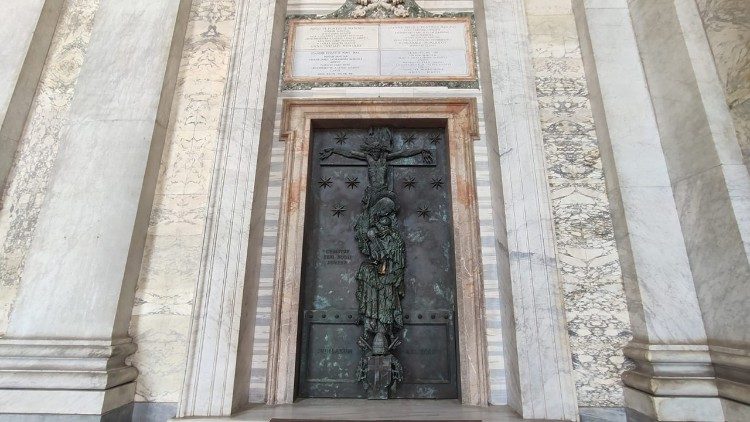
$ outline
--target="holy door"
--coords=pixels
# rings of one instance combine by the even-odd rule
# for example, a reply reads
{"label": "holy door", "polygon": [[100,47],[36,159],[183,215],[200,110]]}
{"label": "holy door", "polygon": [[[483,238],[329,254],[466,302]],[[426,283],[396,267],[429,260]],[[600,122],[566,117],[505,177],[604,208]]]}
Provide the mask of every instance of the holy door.
{"label": "holy door", "polygon": [[312,133],[305,224],[302,281],[300,350],[297,391],[299,397],[384,398],[458,398],[455,295],[456,289],[448,150],[444,127],[402,127],[398,125],[361,128],[340,125],[336,127],[315,128]]}

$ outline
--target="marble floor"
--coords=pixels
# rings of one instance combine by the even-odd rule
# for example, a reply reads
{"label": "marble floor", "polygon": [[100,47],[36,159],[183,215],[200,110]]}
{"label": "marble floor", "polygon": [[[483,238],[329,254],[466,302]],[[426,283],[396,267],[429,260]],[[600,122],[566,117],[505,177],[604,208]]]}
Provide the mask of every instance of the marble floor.
{"label": "marble floor", "polygon": [[[272,406],[260,405],[226,420],[239,421],[267,422],[272,418],[305,420],[309,419],[350,420],[364,421],[379,420],[426,420],[430,421],[453,420],[467,420],[489,422],[502,422],[521,421],[521,418],[506,406],[477,407],[460,405],[457,400],[399,400],[377,401],[350,399],[302,399],[291,405],[280,405]],[[191,422],[201,421],[203,419],[191,419]],[[216,421],[216,419],[206,419],[206,421]]]}

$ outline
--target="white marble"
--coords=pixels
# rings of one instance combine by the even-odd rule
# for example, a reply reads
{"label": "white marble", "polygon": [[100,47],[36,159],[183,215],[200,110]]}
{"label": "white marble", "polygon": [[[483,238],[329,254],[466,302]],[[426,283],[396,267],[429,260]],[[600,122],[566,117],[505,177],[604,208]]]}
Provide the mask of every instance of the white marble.
{"label": "white marble", "polygon": [[693,421],[718,422],[725,421],[721,403],[718,399],[699,397],[679,397],[673,398],[652,396],[635,389],[625,387],[625,399],[628,404],[629,408],[635,410],[641,414],[658,421]]}
{"label": "white marble", "polygon": [[[479,420],[497,422],[506,422],[528,420],[520,417],[506,406],[475,407],[462,405],[454,400],[404,400],[386,401],[347,399],[304,399],[292,404],[270,406],[266,405],[253,407],[232,417],[231,420],[261,422],[266,422],[273,418],[303,420],[355,420],[359,421],[382,420],[385,414],[390,419],[405,420],[428,420],[432,421],[451,420]],[[209,419],[195,418],[196,422],[205,422],[217,420],[230,420],[230,418],[215,418]]]}
{"label": "white marble", "polygon": [[379,51],[357,50],[351,51],[294,51],[293,56],[293,66],[292,76],[297,77],[323,78],[328,77],[356,77],[379,76],[380,72],[379,59],[380,55]]}
{"label": "white marble", "polygon": [[469,65],[465,48],[460,50],[406,51],[382,51],[380,57],[381,76],[408,77],[419,77],[423,76],[436,77],[469,76]]}
{"label": "white marble", "polygon": [[471,62],[468,21],[449,22],[414,21],[406,23],[363,23],[356,25],[328,22],[324,20],[294,22],[291,27],[293,47],[288,52],[292,57],[286,62],[291,64],[291,70],[286,68],[287,77],[299,78],[338,79],[349,77],[353,78],[424,77],[470,77]]}
{"label": "white marble", "polygon": [[[598,129],[607,147],[603,149],[618,242],[636,341],[625,348],[626,355],[639,363],[637,368],[622,375],[627,388],[625,396],[626,406],[658,420],[724,420],[709,350],[709,344],[747,344],[742,315],[747,304],[746,289],[738,288],[737,280],[747,278],[747,257],[743,240],[747,229],[737,222],[747,210],[746,195],[731,196],[729,186],[748,187],[748,179],[710,53],[694,2],[632,1],[612,7],[595,7],[593,2],[576,2],[583,34],[587,41],[583,50],[595,100]],[[740,372],[728,370],[718,375],[742,382]]]}
{"label": "white marble", "polygon": [[183,382],[177,417],[229,415],[234,408],[244,405],[249,399],[250,361],[252,354],[257,293],[252,287],[257,283],[257,263],[261,254],[262,229],[265,207],[271,128],[269,124],[272,118],[278,79],[266,77],[279,72],[284,3],[243,1],[237,4],[233,39],[235,48],[231,53],[227,95],[223,99],[225,107],[221,122],[222,131],[218,141],[209,197],[199,273],[190,326],[186,374]]}
{"label": "white marble", "polygon": [[[74,415],[78,418],[82,418],[86,415],[100,415],[126,405],[132,401],[133,394],[135,387],[134,383],[129,383],[109,389],[80,390],[23,389],[7,390],[0,396],[0,407],[3,413],[20,414],[30,413],[29,411],[40,414],[66,415]],[[33,416],[23,416],[28,420]]]}
{"label": "white marble", "polygon": [[[329,14],[337,10],[343,2],[340,0],[290,0],[288,3],[288,14],[302,14],[325,15]],[[472,0],[420,0],[419,5],[425,9],[433,13],[452,12],[464,12],[473,8],[474,4]]]}
{"label": "white marble", "polygon": [[193,0],[174,97],[174,103],[160,168],[136,293],[129,334],[139,346],[129,362],[139,370],[136,389],[136,402],[179,402],[187,356],[188,334],[200,261],[211,176],[219,133],[222,106],[235,20],[235,0]]}
{"label": "white marble", "polygon": [[657,343],[700,343],[705,341],[705,335],[679,219],[668,174],[666,160],[660,146],[660,134],[652,108],[645,76],[641,67],[634,33],[628,17],[627,5],[621,4],[619,8],[584,8],[583,2],[575,2],[581,14],[582,33],[586,40],[584,54],[589,81],[594,81],[592,92],[595,115],[599,123],[597,130],[603,145],[602,153],[608,184],[608,192],[615,222],[615,232],[630,302],[640,305],[631,309],[631,321],[636,338],[646,338]]}
{"label": "white marble", "polygon": [[65,3],[47,58],[23,134],[20,140],[8,181],[0,201],[0,287],[0,335],[5,333],[12,308],[15,301],[27,253],[36,225],[37,218],[45,196],[51,171],[55,161],[63,128],[67,122],[67,115],[90,36],[94,14],[98,7],[99,0],[72,0]]}
{"label": "white marble", "polygon": [[739,142],[746,164],[750,155],[750,26],[747,22],[750,11],[750,6],[745,0],[697,0],[701,17],[714,58],[719,77],[722,83]]}
{"label": "white marble", "polygon": [[[630,4],[630,12],[652,98],[680,222],[688,253],[709,345],[749,350],[750,334],[747,329],[746,312],[750,297],[745,281],[750,275],[750,227],[747,223],[750,216],[750,197],[746,194],[750,184],[750,175],[746,170],[720,73],[696,3],[691,1],[649,2],[634,0]],[[735,399],[750,405],[749,380],[743,374],[747,366],[733,363],[719,373],[719,382],[731,381],[741,386],[745,393]]]}
{"label": "white marble", "polygon": [[418,21],[411,23],[385,23],[380,25],[380,48],[384,50],[415,50],[419,51],[426,50],[466,50],[468,33],[466,23],[462,22],[440,22]]}
{"label": "white marble", "polygon": [[4,187],[37,87],[39,80],[63,5],[63,0],[7,0],[2,4],[4,16],[13,17],[5,21],[0,27],[0,44],[4,47],[0,51],[0,190]]}
{"label": "white marble", "polygon": [[380,45],[380,25],[375,23],[367,24],[363,23],[353,24],[328,24],[324,21],[318,22],[313,21],[299,24],[295,27],[293,50],[312,50],[316,51],[335,50],[377,50]]}
{"label": "white marble", "polygon": [[[159,118],[170,108],[178,57],[172,53],[173,48],[181,49],[181,37],[187,16],[186,2],[157,3],[141,0],[126,3],[103,0],[95,18],[90,42],[69,110],[69,119],[28,255],[19,293],[3,344],[2,376],[15,379],[0,395],[19,394],[15,389],[34,389],[40,372],[27,365],[34,355],[49,358],[56,351],[82,350],[83,357],[74,361],[49,359],[44,379],[60,381],[46,386],[50,397],[66,389],[72,403],[77,391],[81,398],[97,393],[101,412],[109,397],[122,390],[130,391],[137,371],[123,362],[134,350],[127,336],[138,265],[141,259],[146,226],[165,132]],[[88,385],[75,382],[77,376],[86,376],[93,371],[100,383]],[[39,411],[39,406],[30,405],[20,410],[16,407],[4,411],[31,413]],[[70,412],[69,404],[58,402],[57,412]],[[119,60],[123,57],[133,58],[133,47],[142,55],[138,60]],[[53,349],[45,338],[61,339]],[[104,366],[92,367],[93,361],[104,361]],[[137,96],[129,89],[138,86]]]}
{"label": "white marble", "polygon": [[532,59],[535,75],[552,209],[554,218],[558,261],[561,273],[567,326],[570,338],[574,375],[579,406],[622,406],[622,392],[620,374],[628,365],[621,350],[632,336],[602,169],[599,141],[595,129],[573,12],[568,0],[546,0],[547,9],[539,7],[539,2],[526,1]]}
{"label": "white marble", "polygon": [[[539,111],[536,99],[526,20],[522,1],[485,1],[484,5],[489,69],[492,92],[485,91],[484,95],[494,102],[494,114],[487,120],[498,127],[496,136],[490,145],[491,155],[499,156],[500,183],[491,187],[500,199],[495,204],[505,210],[504,229],[497,233],[499,251],[508,256],[508,261],[499,261],[503,285],[503,321],[506,332],[515,334],[504,336],[509,389],[509,405],[527,418],[547,418],[573,420],[577,418],[577,404],[570,349],[562,305],[562,288],[555,255],[552,209],[548,191]],[[502,223],[495,221],[496,227],[503,227]]]}

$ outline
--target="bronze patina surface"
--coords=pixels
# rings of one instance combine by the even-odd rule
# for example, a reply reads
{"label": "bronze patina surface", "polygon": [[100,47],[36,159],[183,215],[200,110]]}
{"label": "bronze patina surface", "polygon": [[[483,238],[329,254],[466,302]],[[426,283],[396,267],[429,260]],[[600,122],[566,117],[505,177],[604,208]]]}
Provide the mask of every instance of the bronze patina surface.
{"label": "bronze patina surface", "polygon": [[449,181],[450,176],[443,128],[400,128],[382,126],[366,129],[315,129],[311,149],[311,168],[306,221],[302,311],[303,316],[298,394],[303,397],[365,397],[373,399],[402,398],[457,398],[458,392],[455,323],[455,278]]}

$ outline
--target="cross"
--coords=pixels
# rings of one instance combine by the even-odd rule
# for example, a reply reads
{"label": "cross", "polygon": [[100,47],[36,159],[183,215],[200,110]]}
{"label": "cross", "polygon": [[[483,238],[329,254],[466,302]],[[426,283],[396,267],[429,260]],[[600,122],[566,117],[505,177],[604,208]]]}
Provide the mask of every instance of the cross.
{"label": "cross", "polygon": [[[383,189],[392,191],[391,167],[395,165],[402,166],[421,166],[417,163],[393,163],[400,159],[421,155],[423,165],[434,166],[432,151],[428,149],[417,149],[403,148],[393,152],[393,136],[391,131],[388,127],[370,128],[367,139],[360,149],[347,149],[339,147],[326,148],[320,152],[320,158],[323,162],[334,154],[347,158],[352,159],[367,165],[368,169],[368,181],[371,188],[377,190]],[[321,165],[335,165],[322,162]],[[337,164],[341,165],[352,165],[350,164]]]}

